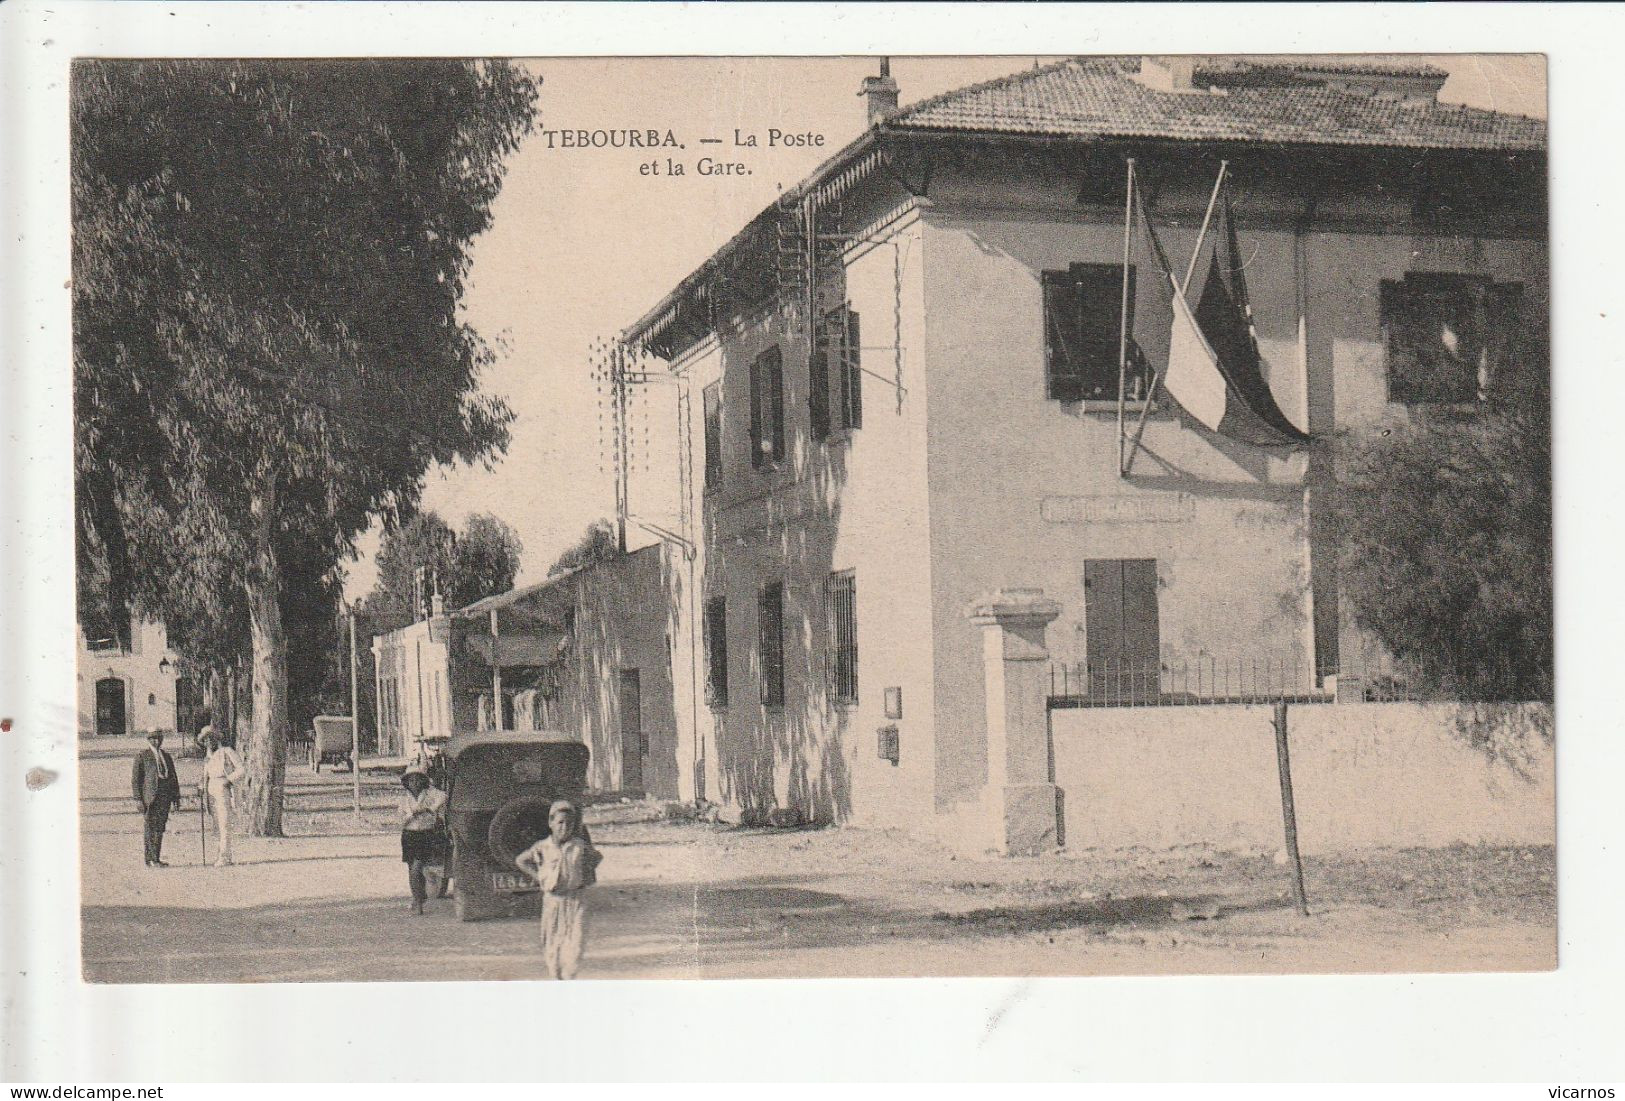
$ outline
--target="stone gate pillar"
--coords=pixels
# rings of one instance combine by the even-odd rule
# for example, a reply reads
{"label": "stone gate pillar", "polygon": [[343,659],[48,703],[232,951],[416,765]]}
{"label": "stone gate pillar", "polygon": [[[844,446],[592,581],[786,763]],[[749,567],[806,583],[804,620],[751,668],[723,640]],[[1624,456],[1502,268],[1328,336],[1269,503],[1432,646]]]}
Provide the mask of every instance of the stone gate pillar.
{"label": "stone gate pillar", "polygon": [[983,667],[985,688],[988,772],[987,805],[992,816],[997,848],[1008,854],[1031,853],[1055,848],[1060,838],[1058,787],[1051,781],[1047,701],[1049,685],[1046,628],[1060,613],[1060,606],[1036,588],[999,589],[976,599],[966,611],[971,623],[983,631]]}

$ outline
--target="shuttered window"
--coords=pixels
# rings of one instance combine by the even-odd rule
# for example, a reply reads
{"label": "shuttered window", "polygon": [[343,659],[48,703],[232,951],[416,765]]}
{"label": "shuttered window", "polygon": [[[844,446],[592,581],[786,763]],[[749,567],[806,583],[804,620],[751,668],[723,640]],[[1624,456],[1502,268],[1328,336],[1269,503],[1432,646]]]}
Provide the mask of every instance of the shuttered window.
{"label": "shuttered window", "polygon": [[860,326],[859,315],[846,304],[825,314],[818,328],[809,362],[809,409],[812,432],[815,439],[826,439],[832,430],[845,431],[860,428],[862,423],[862,384]]}
{"label": "shuttered window", "polygon": [[858,651],[856,621],[855,575],[851,570],[830,574],[827,590],[827,610],[831,633],[831,663],[830,667],[831,693],[836,702],[854,704],[858,702]]}
{"label": "shuttered window", "polygon": [[1457,274],[1412,272],[1401,281],[1384,280],[1381,285],[1381,314],[1385,340],[1389,400],[1408,404],[1465,403],[1488,400],[1506,356],[1522,297],[1521,284],[1496,284],[1485,278]]}
{"label": "shuttered window", "polygon": [[725,597],[719,596],[707,600],[705,607],[704,626],[707,654],[708,697],[711,705],[716,708],[726,707],[728,702],[728,659],[726,605]]}
{"label": "shuttered window", "polygon": [[1156,559],[1086,560],[1084,577],[1086,653],[1094,693],[1118,696],[1144,693],[1155,694],[1159,683],[1160,661]]}
{"label": "shuttered window", "polygon": [[[1116,400],[1118,395],[1120,338],[1122,315],[1123,267],[1115,264],[1071,264],[1067,270],[1043,271],[1042,277],[1048,398],[1061,401]],[[1128,397],[1137,400],[1143,397],[1148,380],[1146,365],[1132,339],[1136,269],[1128,268],[1128,317],[1130,338],[1126,380]]]}
{"label": "shuttered window", "polygon": [[779,462],[784,456],[784,422],[782,357],[778,346],[773,346],[753,360],[750,369],[750,444],[752,465],[758,469]]}
{"label": "shuttered window", "polygon": [[761,702],[767,707],[782,707],[784,703],[783,589],[782,584],[776,582],[765,585],[760,591],[758,612],[759,634],[759,663],[761,682]]}
{"label": "shuttered window", "polygon": [[720,383],[714,383],[704,388],[703,397],[704,431],[704,485],[706,489],[715,489],[722,484],[721,404]]}

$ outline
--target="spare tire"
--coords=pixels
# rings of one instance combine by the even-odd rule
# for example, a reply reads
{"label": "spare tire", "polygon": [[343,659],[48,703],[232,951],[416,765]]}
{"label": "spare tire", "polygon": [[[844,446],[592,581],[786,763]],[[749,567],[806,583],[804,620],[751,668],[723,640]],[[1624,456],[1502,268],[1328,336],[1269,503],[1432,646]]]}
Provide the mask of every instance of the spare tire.
{"label": "spare tire", "polygon": [[518,856],[549,833],[548,815],[552,800],[546,797],[530,795],[516,798],[503,805],[493,816],[487,834],[488,850],[493,860],[500,866],[511,867]]}

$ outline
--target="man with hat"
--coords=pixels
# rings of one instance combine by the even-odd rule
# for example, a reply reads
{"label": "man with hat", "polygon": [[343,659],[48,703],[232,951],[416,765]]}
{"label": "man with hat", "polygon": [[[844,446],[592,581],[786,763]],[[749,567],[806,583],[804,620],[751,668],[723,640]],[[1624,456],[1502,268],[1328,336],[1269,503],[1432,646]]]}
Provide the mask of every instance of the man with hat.
{"label": "man with hat", "polygon": [[164,733],[159,729],[148,733],[148,747],[136,756],[132,765],[132,793],[144,817],[144,842],[145,862],[148,867],[168,867],[161,858],[161,847],[171,808],[180,801],[180,791],[174,759],[162,747]]}
{"label": "man with hat", "polygon": [[422,916],[427,895],[426,866],[430,864],[444,864],[446,851],[445,822],[446,794],[433,786],[425,769],[420,765],[413,764],[402,774],[402,783],[408,792],[400,801],[398,807],[402,822],[401,841],[402,861],[408,864],[413,913]]}
{"label": "man with hat", "polygon": [[215,863],[216,868],[232,865],[232,837],[230,820],[233,788],[243,779],[245,772],[242,760],[235,750],[222,744],[218,734],[212,724],[206,724],[199,733],[197,740],[205,755],[202,777],[198,786],[199,798],[207,800],[215,817],[219,838],[219,854]]}

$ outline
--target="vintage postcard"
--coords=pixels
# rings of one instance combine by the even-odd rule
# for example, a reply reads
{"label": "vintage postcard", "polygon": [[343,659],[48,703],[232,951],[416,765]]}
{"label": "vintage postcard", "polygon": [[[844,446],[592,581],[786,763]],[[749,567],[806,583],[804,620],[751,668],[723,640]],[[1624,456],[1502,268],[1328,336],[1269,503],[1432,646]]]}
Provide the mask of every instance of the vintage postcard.
{"label": "vintage postcard", "polygon": [[78,58],[71,66],[74,429],[82,974],[91,984],[1514,971],[1557,966],[1546,67],[1539,55],[1160,55],[204,60]]}

